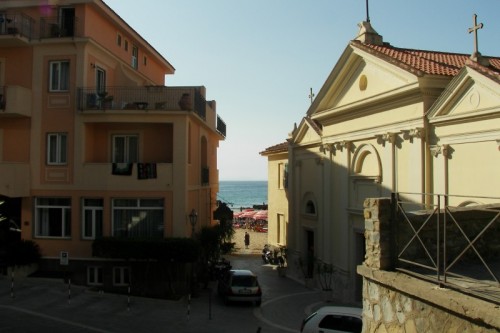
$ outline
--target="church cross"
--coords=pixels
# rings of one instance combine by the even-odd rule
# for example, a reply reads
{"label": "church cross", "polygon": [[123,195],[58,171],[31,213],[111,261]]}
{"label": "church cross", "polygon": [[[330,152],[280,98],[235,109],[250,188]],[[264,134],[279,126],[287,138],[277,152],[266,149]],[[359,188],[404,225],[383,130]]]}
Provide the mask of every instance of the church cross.
{"label": "church cross", "polygon": [[477,24],[477,16],[475,13],[473,16],[473,27],[469,28],[468,31],[470,33],[474,32],[474,54],[472,55],[476,56],[479,54],[478,49],[478,43],[477,32],[478,30],[483,28],[483,23]]}
{"label": "church cross", "polygon": [[310,98],[311,104],[313,103],[313,99],[315,95],[312,90],[312,88],[310,88],[310,93],[308,97]]}

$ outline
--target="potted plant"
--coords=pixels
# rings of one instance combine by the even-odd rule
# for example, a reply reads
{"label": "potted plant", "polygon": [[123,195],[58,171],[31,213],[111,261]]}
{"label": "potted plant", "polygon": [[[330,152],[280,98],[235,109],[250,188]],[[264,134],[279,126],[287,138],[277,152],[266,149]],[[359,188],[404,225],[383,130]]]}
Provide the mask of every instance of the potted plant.
{"label": "potted plant", "polygon": [[100,91],[102,92],[98,92],[99,99],[101,107],[102,108],[109,107],[114,98],[113,96],[108,96],[108,92],[104,91]]}
{"label": "potted plant", "polygon": [[318,262],[316,266],[317,278],[323,292],[323,296],[325,301],[329,302],[333,300],[333,281],[335,270],[334,265],[322,262]]}

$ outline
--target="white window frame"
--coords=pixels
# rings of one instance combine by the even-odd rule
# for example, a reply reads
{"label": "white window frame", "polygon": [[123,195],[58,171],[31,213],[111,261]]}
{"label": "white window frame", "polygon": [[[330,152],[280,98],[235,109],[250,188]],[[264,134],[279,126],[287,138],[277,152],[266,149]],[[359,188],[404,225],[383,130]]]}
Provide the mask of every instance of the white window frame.
{"label": "white window frame", "polygon": [[126,266],[117,266],[113,267],[113,285],[116,286],[128,286],[130,283],[130,267]]}
{"label": "white window frame", "polygon": [[69,91],[70,73],[70,62],[67,60],[61,60],[57,61],[49,61],[49,91],[54,92]]}
{"label": "white window frame", "polygon": [[[35,237],[40,238],[58,238],[71,239],[71,198],[60,198],[38,197],[35,200]],[[50,214],[49,210],[60,210],[61,234],[59,235],[50,235]],[[60,204],[62,203],[55,204],[51,203],[41,204],[39,200],[68,200],[68,204]]]}
{"label": "white window frame", "polygon": [[133,45],[132,48],[132,52],[131,65],[134,69],[138,69],[138,63],[139,53],[139,49],[137,46]]}
{"label": "white window frame", "polygon": [[[102,230],[103,224],[103,211],[104,213],[103,205],[103,200],[99,198],[82,198],[82,239],[86,239],[93,240],[98,237],[98,223],[101,229],[99,233],[101,236],[103,232]],[[101,200],[101,205],[87,204],[87,200]],[[87,231],[86,224],[91,223],[90,230],[91,228],[91,235],[86,235],[86,229]],[[86,220],[87,214],[90,214],[91,219],[88,221]]]}
{"label": "white window frame", "polygon": [[[149,200],[159,200],[159,198],[113,198],[112,201],[112,237],[124,237],[119,235],[118,235],[115,229],[116,225],[115,221],[120,210],[121,211],[126,211],[139,212],[139,215],[144,214],[144,212],[153,211],[161,211],[163,217],[165,209],[165,205],[164,201],[160,199],[162,203],[159,205],[148,205]],[[127,227],[127,236],[128,238],[129,228],[133,227],[134,221],[127,221],[126,229]],[[130,203],[134,202],[134,205],[121,205],[116,203],[121,201],[119,200],[125,200]],[[162,229],[164,226],[164,221],[162,217]],[[145,238],[147,237],[141,234],[140,238]],[[162,232],[163,235],[163,229]]]}
{"label": "white window frame", "polygon": [[[139,134],[117,134],[112,136],[112,163],[131,163],[138,162],[139,156]],[[121,160],[119,160],[117,154],[118,154],[117,139],[124,139],[123,155]],[[136,156],[130,156],[134,153],[130,150],[132,149],[132,144],[131,139],[136,139],[136,147],[135,152]]]}
{"label": "white window frame", "polygon": [[[67,133],[47,133],[47,165],[67,165]],[[53,147],[52,143],[56,144]]]}
{"label": "white window frame", "polygon": [[98,286],[103,285],[103,280],[102,282],[103,277],[102,272],[102,267],[98,266],[88,266],[87,269],[87,285],[94,286]]}

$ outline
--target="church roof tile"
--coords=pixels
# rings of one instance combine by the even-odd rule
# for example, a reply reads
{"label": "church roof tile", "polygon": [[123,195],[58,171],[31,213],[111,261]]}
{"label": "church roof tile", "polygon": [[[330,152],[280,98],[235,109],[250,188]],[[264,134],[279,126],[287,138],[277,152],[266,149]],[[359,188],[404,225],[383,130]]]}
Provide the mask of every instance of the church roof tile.
{"label": "church roof tile", "polygon": [[[454,53],[441,52],[401,48],[394,47],[387,43],[382,45],[363,44],[359,41],[353,40],[351,45],[370,53],[384,60],[394,64],[417,75],[421,76],[427,74],[434,75],[455,76],[468,62],[470,55]],[[487,67],[491,72],[500,74],[500,58],[495,58],[487,57],[491,65]]]}

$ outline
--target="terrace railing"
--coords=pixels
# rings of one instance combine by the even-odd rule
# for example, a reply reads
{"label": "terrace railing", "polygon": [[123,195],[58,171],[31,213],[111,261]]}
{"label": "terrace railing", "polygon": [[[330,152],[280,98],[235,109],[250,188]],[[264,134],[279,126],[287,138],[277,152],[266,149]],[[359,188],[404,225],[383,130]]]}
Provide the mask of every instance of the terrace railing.
{"label": "terrace railing", "polygon": [[29,16],[22,13],[14,13],[12,14],[4,14],[0,15],[0,35],[19,35],[28,39],[32,39],[35,38],[35,20]]}
{"label": "terrace railing", "polygon": [[[411,274],[435,281],[441,286],[451,287],[500,304],[500,233],[500,198],[480,197],[465,197],[433,194],[411,193],[398,193],[393,195],[395,226],[395,236],[396,269]],[[452,200],[459,203],[460,199],[469,204],[463,206],[453,206],[448,203]],[[424,197],[431,203],[419,204],[418,200]],[[494,203],[488,204],[476,204],[483,200]]]}
{"label": "terrace railing", "polygon": [[67,17],[64,21],[60,18],[56,17],[43,17],[40,19],[39,38],[50,38],[73,37],[82,37],[82,32],[79,25],[79,21],[77,17]]}
{"label": "terrace railing", "polygon": [[106,91],[93,88],[82,88],[78,89],[78,110],[82,112],[96,110],[147,110],[170,111],[193,111],[203,119],[206,119],[206,102],[200,91],[200,87],[176,87],[154,86],[146,86],[142,87],[106,87]]}

